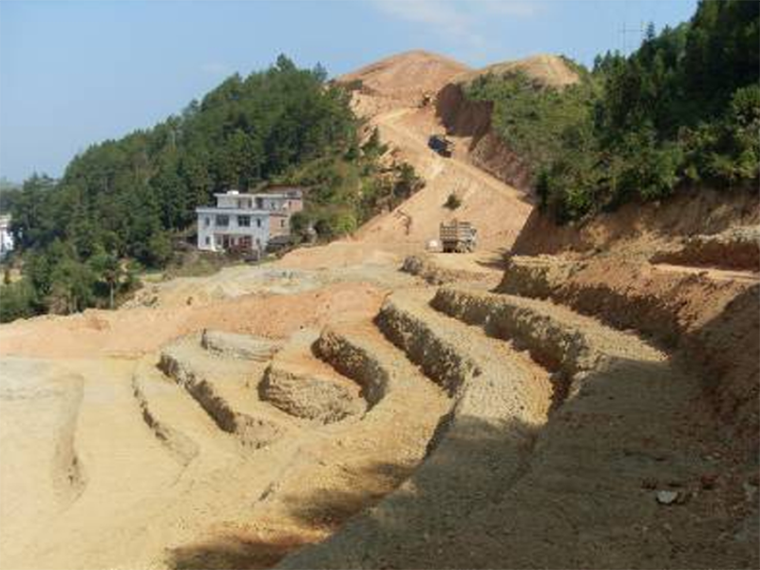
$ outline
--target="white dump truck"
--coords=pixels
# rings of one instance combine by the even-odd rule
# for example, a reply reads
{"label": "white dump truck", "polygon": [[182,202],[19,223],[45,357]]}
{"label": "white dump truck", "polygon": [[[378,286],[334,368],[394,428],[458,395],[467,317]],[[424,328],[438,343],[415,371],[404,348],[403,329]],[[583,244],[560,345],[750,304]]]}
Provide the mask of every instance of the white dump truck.
{"label": "white dump truck", "polygon": [[465,222],[455,219],[450,223],[440,223],[440,240],[443,253],[462,253],[474,251],[477,245],[477,231],[470,222]]}

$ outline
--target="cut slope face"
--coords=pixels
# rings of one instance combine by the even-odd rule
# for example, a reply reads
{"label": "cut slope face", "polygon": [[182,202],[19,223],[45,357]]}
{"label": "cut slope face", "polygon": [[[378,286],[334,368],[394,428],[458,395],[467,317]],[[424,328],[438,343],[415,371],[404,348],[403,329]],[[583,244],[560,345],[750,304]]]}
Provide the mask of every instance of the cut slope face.
{"label": "cut slope face", "polygon": [[557,226],[548,215],[534,210],[513,248],[500,290],[510,293],[553,300],[584,314],[593,315],[617,327],[635,329],[676,351],[703,380],[704,392],[693,414],[707,416],[717,415],[727,433],[725,444],[756,463],[758,444],[758,391],[760,274],[757,270],[757,225],[760,220],[760,204],[756,192],[698,190],[682,191],[662,203],[628,204],[616,211],[600,214],[580,227]]}
{"label": "cut slope face", "polygon": [[579,76],[562,57],[541,54],[523,59],[496,64],[460,75],[442,89],[436,99],[436,113],[450,135],[461,137],[461,146],[466,147],[468,160],[500,180],[530,192],[532,173],[530,166],[510,148],[510,140],[504,140],[493,132],[491,120],[494,103],[487,101],[473,101],[465,97],[465,88],[478,78],[490,75],[506,75],[517,72],[525,74],[537,87],[560,89],[578,82]]}
{"label": "cut slope face", "polygon": [[[473,157],[470,138],[455,136],[453,157],[443,158],[427,146],[430,136],[447,130],[435,109],[436,98],[459,78],[471,72],[463,65],[444,57],[415,50],[388,58],[337,79],[353,88],[353,102],[356,113],[367,121],[370,128],[378,127],[382,142],[390,148],[388,160],[412,165],[425,184],[422,189],[392,211],[378,215],[367,223],[349,240],[343,240],[309,252],[295,252],[284,259],[284,265],[292,264],[299,267],[333,266],[347,259],[378,259],[384,253],[395,257],[382,260],[400,262],[402,257],[423,251],[426,243],[439,237],[439,224],[456,219],[471,221],[478,231],[479,252],[473,263],[474,269],[490,265],[494,257],[511,246],[532,210],[532,195],[503,182],[499,169],[484,171]],[[564,61],[542,55],[535,60],[525,60],[525,68],[550,82],[570,82]],[[445,206],[450,194],[456,194],[462,203],[457,209],[450,209]]]}

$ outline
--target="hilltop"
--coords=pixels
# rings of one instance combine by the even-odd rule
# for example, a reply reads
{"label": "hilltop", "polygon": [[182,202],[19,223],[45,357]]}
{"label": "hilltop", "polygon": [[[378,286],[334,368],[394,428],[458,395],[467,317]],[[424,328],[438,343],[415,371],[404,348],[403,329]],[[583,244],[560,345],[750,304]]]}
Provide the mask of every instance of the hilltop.
{"label": "hilltop", "polygon": [[521,59],[491,64],[482,68],[465,72],[455,77],[453,82],[466,85],[478,78],[489,74],[499,76],[509,75],[520,71],[542,86],[554,88],[559,88],[575,84],[579,81],[579,76],[566,59],[552,54],[537,54]]}
{"label": "hilltop", "polygon": [[387,57],[350,73],[340,76],[337,81],[344,84],[360,82],[362,90],[369,94],[409,102],[426,94],[434,94],[456,76],[469,70],[467,66],[448,57],[421,50],[413,50]]}

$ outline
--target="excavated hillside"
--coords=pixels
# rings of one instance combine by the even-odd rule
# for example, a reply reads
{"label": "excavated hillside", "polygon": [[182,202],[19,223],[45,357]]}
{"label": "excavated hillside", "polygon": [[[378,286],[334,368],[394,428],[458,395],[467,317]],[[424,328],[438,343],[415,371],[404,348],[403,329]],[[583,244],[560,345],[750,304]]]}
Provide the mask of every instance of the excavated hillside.
{"label": "excavated hillside", "polygon": [[486,101],[472,101],[465,97],[466,86],[479,77],[490,75],[498,76],[518,72],[522,73],[538,86],[560,89],[578,82],[580,77],[563,58],[553,55],[541,54],[520,60],[493,64],[482,69],[463,73],[456,77],[439,92],[436,101],[436,114],[450,135],[454,136],[466,150],[470,162],[498,179],[525,191],[530,191],[531,172],[526,163],[510,147],[508,141],[504,141],[493,132],[491,122],[493,103]]}
{"label": "excavated hillside", "polygon": [[356,91],[358,95],[365,95],[369,97],[357,97],[354,103],[358,112],[365,116],[376,114],[382,110],[390,110],[403,106],[416,106],[423,97],[433,97],[441,88],[455,77],[469,71],[468,67],[452,59],[422,50],[413,50],[388,57],[340,77],[336,81],[349,86]]}
{"label": "excavated hillside", "polygon": [[[369,129],[377,127],[384,143],[390,147],[389,160],[408,162],[425,181],[425,187],[392,211],[375,217],[349,239],[337,241],[317,250],[297,251],[285,258],[289,264],[304,268],[324,268],[371,259],[377,262],[401,262],[405,256],[421,252],[421,244],[438,237],[439,223],[457,218],[470,220],[478,229],[479,253],[444,262],[451,271],[463,271],[484,276],[501,266],[501,257],[511,246],[532,209],[533,199],[530,192],[519,190],[475,166],[471,160],[467,138],[456,139],[453,159],[444,158],[427,148],[430,135],[446,130],[436,114],[435,101],[444,89],[464,73],[470,73],[466,66],[426,52],[412,51],[382,60],[338,79],[350,86],[360,83],[370,88],[356,88],[352,96],[355,111],[368,122]],[[460,198],[461,204],[455,211],[444,206],[452,193]]]}
{"label": "excavated hillside", "polygon": [[[0,568],[94,568],[758,568],[758,403],[760,328],[760,203],[753,193],[688,192],[657,205],[630,205],[578,227],[558,226],[533,208],[531,196],[475,166],[470,135],[458,139],[451,159],[427,149],[427,136],[445,129],[434,105],[465,67],[430,53],[410,51],[341,78],[363,83],[354,93],[356,108],[378,129],[391,158],[408,160],[427,183],[411,200],[369,222],[351,238],[292,252],[272,264],[231,267],[209,277],[177,279],[148,286],[120,310],[33,318],[0,326]],[[442,219],[472,220],[480,230],[481,246],[476,254],[437,254],[424,251]],[[479,117],[461,106],[449,118],[472,130]],[[463,199],[455,212],[443,206],[452,191]],[[530,61],[551,67],[559,60],[543,56]]]}

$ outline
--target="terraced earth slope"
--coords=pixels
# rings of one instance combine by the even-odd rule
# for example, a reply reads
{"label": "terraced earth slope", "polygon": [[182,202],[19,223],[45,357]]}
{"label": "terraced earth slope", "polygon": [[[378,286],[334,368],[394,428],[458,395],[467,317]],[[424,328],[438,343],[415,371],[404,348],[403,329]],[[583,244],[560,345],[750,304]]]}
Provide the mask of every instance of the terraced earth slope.
{"label": "terraced earth slope", "polygon": [[[369,86],[355,95],[396,155],[411,161],[428,185],[408,202],[370,222],[352,238],[294,252],[269,265],[231,267],[211,277],[177,280],[148,286],[125,308],[64,317],[43,317],[0,327],[0,567],[5,568],[523,568],[758,568],[758,369],[760,276],[754,263],[760,210],[756,196],[703,192],[636,209],[630,206],[578,228],[558,227],[533,209],[530,196],[475,168],[465,146],[445,160],[426,148],[427,134],[441,127],[426,93],[392,95],[392,81],[408,79],[393,66],[413,65],[425,89],[443,88],[462,69],[430,54],[405,55],[363,71]],[[443,255],[423,251],[439,222],[457,215],[473,220],[481,230],[481,249],[473,255]],[[463,206],[454,213],[441,206],[451,190],[463,195]]]}
{"label": "terraced earth slope", "polygon": [[[450,407],[450,399],[371,326],[347,322],[321,331],[297,331],[292,342],[274,343],[267,339],[211,331],[182,337],[137,360],[47,361],[5,358],[2,399],[4,446],[18,468],[40,466],[38,478],[22,482],[29,492],[17,495],[21,481],[5,472],[3,494],[19,498],[4,505],[3,564],[7,568],[155,567],[257,567],[270,564],[294,546],[323,538],[338,525],[400,484],[421,460],[440,418]],[[264,385],[284,369],[290,376],[274,393]],[[46,421],[28,434],[27,409]],[[23,381],[26,374],[33,374],[36,384]],[[325,404],[332,404],[331,415],[324,415]],[[34,445],[35,456],[22,447]],[[118,536],[118,545],[108,538]]]}
{"label": "terraced earth slope", "polygon": [[[757,562],[757,510],[752,471],[740,469],[714,452],[724,447],[715,425],[690,415],[689,403],[700,396],[700,382],[669,355],[629,332],[621,332],[549,302],[458,287],[438,289],[431,301],[429,292],[397,292],[387,299],[378,317],[379,327],[421,368],[455,395],[457,402],[436,435],[431,455],[406,484],[373,509],[356,518],[327,541],[285,559],[280,568],[472,567],[750,567]],[[725,485],[743,481],[749,496],[714,489],[717,478]]]}

